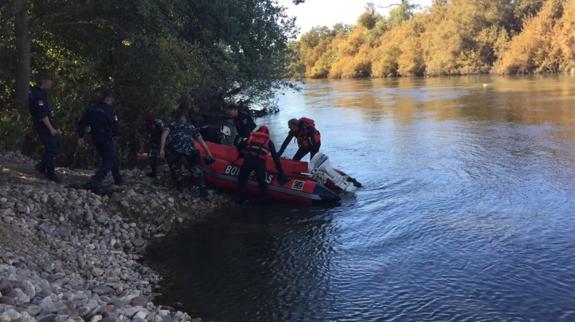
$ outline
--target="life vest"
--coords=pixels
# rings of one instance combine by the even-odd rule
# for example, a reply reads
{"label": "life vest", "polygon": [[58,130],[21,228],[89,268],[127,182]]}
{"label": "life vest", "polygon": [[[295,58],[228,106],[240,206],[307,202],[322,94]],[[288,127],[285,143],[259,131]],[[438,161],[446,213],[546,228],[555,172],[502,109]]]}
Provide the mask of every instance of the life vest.
{"label": "life vest", "polygon": [[259,157],[264,157],[272,153],[269,150],[270,137],[268,133],[263,132],[259,131],[256,131],[251,133],[246,143],[246,147],[245,149],[248,154],[252,156]]}
{"label": "life vest", "polygon": [[[297,140],[298,146],[304,148],[309,149],[310,145],[314,145],[320,142],[321,138],[320,132],[315,128],[315,121],[312,119],[304,117],[299,119],[300,123],[300,127],[295,136]],[[311,141],[314,142],[310,142],[310,137],[311,135]]]}
{"label": "life vest", "polygon": [[312,119],[305,117],[303,117],[299,119],[299,121],[310,127],[316,128],[315,127],[315,121]]}

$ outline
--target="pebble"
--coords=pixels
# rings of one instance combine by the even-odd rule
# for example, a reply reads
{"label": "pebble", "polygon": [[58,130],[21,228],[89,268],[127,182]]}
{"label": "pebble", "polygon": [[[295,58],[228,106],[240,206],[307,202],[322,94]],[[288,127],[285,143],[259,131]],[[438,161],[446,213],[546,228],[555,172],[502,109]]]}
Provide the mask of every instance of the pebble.
{"label": "pebble", "polygon": [[[173,193],[166,188],[155,189],[145,182],[143,174],[138,170],[124,172],[128,188],[109,197],[99,197],[87,191],[70,189],[62,185],[50,184],[42,179],[26,180],[16,176],[10,177],[10,170],[2,172],[8,180],[0,186],[0,321],[40,321],[44,322],[71,321],[112,322],[129,318],[135,321],[191,321],[189,315],[169,307],[158,307],[152,301],[152,284],[160,279],[156,273],[137,260],[142,256],[149,237],[162,238],[180,223],[189,223],[206,216],[209,211],[228,204],[225,198],[216,194],[212,195],[212,202],[206,203],[191,195]],[[33,173],[34,161],[18,153],[0,151],[0,168],[7,169],[12,167]],[[87,178],[91,171],[58,169],[60,173]]]}
{"label": "pebble", "polygon": [[6,322],[13,321],[17,320],[21,318],[21,314],[15,310],[13,309],[9,309],[0,315],[0,321],[2,322]]}

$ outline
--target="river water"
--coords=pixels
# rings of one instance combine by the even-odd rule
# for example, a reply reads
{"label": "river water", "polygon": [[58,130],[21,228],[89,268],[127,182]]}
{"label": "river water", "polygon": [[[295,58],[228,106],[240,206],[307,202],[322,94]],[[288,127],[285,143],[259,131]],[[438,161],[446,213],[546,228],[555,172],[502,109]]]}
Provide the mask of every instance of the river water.
{"label": "river water", "polygon": [[[233,209],[208,222],[185,229],[151,247],[149,261],[165,275],[160,303],[175,304],[200,316],[220,321],[487,321],[504,320],[575,321],[575,77],[502,78],[492,77],[307,82],[301,92],[289,92],[279,97],[280,113],[257,121],[271,126],[276,145],[281,145],[289,118],[303,116],[314,118],[322,136],[322,151],[329,155],[332,163],[360,180],[365,186],[353,196],[346,196],[339,206],[306,208],[281,205]],[[296,150],[293,144],[287,155]]]}

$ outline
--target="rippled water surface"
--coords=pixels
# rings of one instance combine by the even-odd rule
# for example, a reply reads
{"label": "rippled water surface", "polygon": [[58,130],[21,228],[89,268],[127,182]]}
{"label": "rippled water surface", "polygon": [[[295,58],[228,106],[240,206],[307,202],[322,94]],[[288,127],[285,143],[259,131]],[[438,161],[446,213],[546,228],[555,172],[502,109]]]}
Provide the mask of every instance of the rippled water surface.
{"label": "rippled water surface", "polygon": [[276,146],[282,144],[288,119],[305,115],[315,119],[322,136],[322,151],[330,156],[331,162],[359,179],[366,187],[333,208],[299,208],[285,205],[232,210],[211,221],[190,228],[151,247],[149,259],[165,276],[160,301],[166,304],[181,303],[186,310],[203,317],[220,321],[487,321],[500,320],[575,321],[575,78],[563,77],[529,78],[475,78],[419,79],[308,82],[301,91],[280,96],[281,113],[257,121],[271,125]]}

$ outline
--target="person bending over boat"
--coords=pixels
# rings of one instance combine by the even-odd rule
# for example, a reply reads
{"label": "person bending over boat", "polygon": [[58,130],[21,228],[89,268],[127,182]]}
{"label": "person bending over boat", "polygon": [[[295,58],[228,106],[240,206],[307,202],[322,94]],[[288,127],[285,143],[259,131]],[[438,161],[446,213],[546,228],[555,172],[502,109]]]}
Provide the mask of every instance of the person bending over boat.
{"label": "person bending over boat", "polygon": [[201,197],[207,197],[207,190],[203,176],[203,172],[199,166],[200,156],[199,152],[195,147],[194,140],[198,142],[207,154],[209,161],[213,160],[213,156],[198,130],[188,121],[188,115],[187,110],[180,107],[176,113],[176,121],[170,124],[162,133],[160,147],[160,157],[166,159],[170,169],[172,177],[175,182],[178,191],[183,191],[184,185],[182,170],[182,164],[184,164],[192,175],[196,183],[199,187]]}
{"label": "person bending over boat", "polygon": [[293,160],[299,161],[310,152],[310,160],[318,153],[321,145],[321,136],[319,131],[315,127],[315,122],[311,119],[303,117],[299,119],[289,119],[288,126],[290,130],[278,153],[281,156],[289,144],[291,140],[295,137],[297,141],[299,148],[293,158]]}
{"label": "person bending over boat", "polygon": [[262,199],[267,199],[267,184],[266,179],[267,175],[266,162],[267,156],[271,155],[274,161],[278,174],[278,180],[283,186],[288,180],[284,174],[279,157],[273,143],[270,139],[268,126],[262,126],[250,134],[248,139],[239,145],[240,155],[244,160],[242,167],[240,169],[238,183],[238,192],[240,204],[246,200],[245,191],[247,182],[252,171],[255,172],[256,177],[261,193]]}

